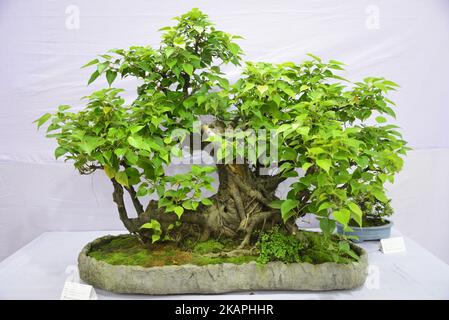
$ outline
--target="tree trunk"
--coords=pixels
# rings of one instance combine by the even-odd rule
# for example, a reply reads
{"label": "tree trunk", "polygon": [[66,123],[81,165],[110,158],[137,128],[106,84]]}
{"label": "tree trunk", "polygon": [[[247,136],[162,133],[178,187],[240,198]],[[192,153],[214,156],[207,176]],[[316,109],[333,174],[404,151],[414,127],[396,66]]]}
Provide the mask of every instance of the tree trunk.
{"label": "tree trunk", "polygon": [[[275,224],[282,223],[280,212],[268,206],[272,201],[277,199],[275,193],[277,186],[281,181],[278,177],[266,176],[257,176],[247,165],[239,164],[231,164],[229,165],[217,165],[219,180],[218,192],[209,198],[213,204],[209,206],[199,205],[196,211],[185,210],[180,219],[173,213],[165,213],[163,208],[158,208],[157,200],[151,200],[144,212],[138,213],[138,218],[129,218],[125,208],[123,198],[124,188],[114,180],[114,200],[117,204],[121,220],[129,232],[139,235],[143,241],[148,241],[151,237],[151,230],[140,229],[141,225],[155,219],[159,221],[164,231],[168,233],[168,226],[178,221],[182,222],[182,226],[171,230],[170,235],[178,240],[191,236],[195,237],[199,240],[206,240],[210,237],[219,238],[228,238],[239,241],[241,249],[252,243],[254,232],[270,228]],[[136,209],[140,209],[134,191],[127,188]]]}
{"label": "tree trunk", "polygon": [[[170,236],[178,240],[191,236],[197,237],[198,240],[206,240],[210,237],[220,238],[224,237],[240,241],[242,248],[251,244],[253,233],[270,228],[275,224],[281,224],[282,220],[279,210],[271,208],[270,204],[273,200],[277,200],[275,193],[278,186],[284,179],[280,176],[262,176],[257,174],[257,170],[253,170],[246,164],[217,164],[217,169],[219,180],[218,192],[209,198],[213,204],[209,206],[199,205],[196,211],[185,210],[180,219],[173,213],[165,213],[163,208],[158,208],[157,200],[151,200],[144,211],[133,188],[126,188],[132,200],[138,215],[138,218],[129,218],[124,207],[123,194],[124,188],[113,179],[114,189],[113,196],[118,208],[121,219],[127,229],[132,233],[138,234],[143,241],[151,240],[151,230],[140,229],[141,225],[155,218],[161,225],[164,233],[171,229]],[[219,125],[213,128],[204,125],[201,129],[209,135],[219,134],[224,129]],[[296,228],[292,222],[284,225],[291,232],[295,232]],[[182,226],[178,228],[168,228],[178,221],[182,222]]]}

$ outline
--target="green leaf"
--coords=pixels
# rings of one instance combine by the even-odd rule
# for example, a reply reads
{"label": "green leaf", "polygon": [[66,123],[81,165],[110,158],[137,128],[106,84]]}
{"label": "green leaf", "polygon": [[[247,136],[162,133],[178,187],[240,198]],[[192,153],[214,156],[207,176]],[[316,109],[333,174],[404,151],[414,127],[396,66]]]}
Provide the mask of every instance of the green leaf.
{"label": "green leaf", "polygon": [[124,186],[129,186],[128,177],[125,171],[120,171],[115,174],[115,180],[119,183]]}
{"label": "green leaf", "polygon": [[299,134],[305,136],[307,136],[310,130],[310,128],[305,126],[301,127],[300,127],[295,131]]}
{"label": "green leaf", "polygon": [[47,121],[51,118],[52,115],[49,113],[47,113],[45,114],[38,119],[34,121],[34,123],[38,123],[37,124],[38,129]]}
{"label": "green leaf", "polygon": [[340,241],[339,244],[339,250],[340,250],[353,258],[357,261],[361,258],[352,250],[351,249],[349,243],[346,241]]}
{"label": "green leaf", "polygon": [[136,126],[132,126],[130,127],[130,131],[133,135],[134,134],[138,132],[144,128],[146,126],[142,125],[134,125]]}
{"label": "green leaf", "polygon": [[168,58],[175,52],[175,48],[173,47],[168,46],[168,47],[165,48],[165,53],[167,58]]}
{"label": "green leaf", "polygon": [[201,201],[202,204],[208,206],[212,205],[213,204],[211,200],[207,198],[202,198]]}
{"label": "green leaf", "polygon": [[307,55],[311,57],[315,60],[319,62],[323,61],[318,57],[310,53],[307,53]]}
{"label": "green leaf", "polygon": [[106,175],[111,179],[115,177],[115,171],[110,166],[106,165],[104,165],[104,170]]}
{"label": "green leaf", "polygon": [[363,214],[359,206],[353,202],[349,202],[348,205],[349,208],[353,214],[353,219],[357,222],[360,227],[362,226],[362,218]]}
{"label": "green leaf", "polygon": [[382,116],[379,116],[375,118],[378,123],[384,123],[388,120],[386,118]]}
{"label": "green leaf", "polygon": [[302,167],[301,167],[304,172],[305,172],[314,164],[307,162],[303,164]]}
{"label": "green leaf", "polygon": [[109,62],[104,62],[97,65],[97,70],[99,74],[102,74],[105,69],[109,66]]}
{"label": "green leaf", "polygon": [[117,76],[117,72],[110,70],[109,69],[106,73],[106,78],[109,85],[110,87],[111,85],[116,78]]}
{"label": "green leaf", "polygon": [[258,88],[257,89],[260,93],[261,94],[263,95],[268,89],[268,86],[266,85],[260,85],[256,87]]}
{"label": "green leaf", "polygon": [[384,203],[388,202],[388,199],[383,191],[379,190],[373,190],[372,193],[376,198],[377,199],[382,202]]}
{"label": "green leaf", "polygon": [[288,218],[290,218],[292,214],[292,209],[296,208],[298,206],[299,202],[298,200],[289,199],[285,199],[287,200],[284,200],[281,206],[281,214],[284,221],[284,222],[288,220]]}
{"label": "green leaf", "polygon": [[323,210],[325,210],[329,208],[332,208],[333,206],[333,204],[329,202],[325,202],[323,203],[319,206],[318,211],[319,212]]}
{"label": "green leaf", "polygon": [[272,208],[276,209],[280,209],[283,202],[283,200],[276,200],[272,202],[268,205]]}
{"label": "green leaf", "polygon": [[61,156],[68,152],[68,150],[63,147],[57,147],[55,150],[54,155],[55,153],[55,158],[57,159]]}
{"label": "green leaf", "polygon": [[350,219],[350,211],[346,209],[339,209],[341,210],[334,211],[333,214],[334,219],[345,227],[347,226]]}
{"label": "green leaf", "polygon": [[362,217],[363,214],[360,208],[357,204],[353,202],[349,202],[348,205],[349,208],[356,216],[361,217]]}
{"label": "green leaf", "polygon": [[283,124],[276,129],[276,133],[279,134],[291,129],[292,127],[292,125],[290,124]]}
{"label": "green leaf", "polygon": [[195,203],[190,199],[187,200],[182,203],[182,205],[183,207],[188,210],[195,210],[193,203]]}
{"label": "green leaf", "polygon": [[186,44],[184,40],[180,37],[174,39],[173,44],[175,47],[179,47],[180,48],[185,49]]}
{"label": "green leaf", "polygon": [[149,144],[145,141],[144,141],[142,137],[138,136],[129,136],[127,140],[130,145],[137,149],[140,149],[148,151],[152,151],[152,149]]}
{"label": "green leaf", "polygon": [[105,140],[102,139],[97,137],[90,136],[87,136],[83,137],[82,141],[78,143],[80,149],[89,155],[90,155],[92,151],[101,145],[105,143]]}
{"label": "green leaf", "polygon": [[254,89],[255,84],[250,82],[247,82],[244,89],[243,88],[243,92],[246,92],[252,89],[253,87]]}
{"label": "green leaf", "polygon": [[99,77],[100,73],[98,71],[94,71],[96,72],[93,72],[89,80],[87,85],[91,84],[94,81]]}
{"label": "green leaf", "polygon": [[97,59],[93,59],[95,60],[92,60],[86,64],[81,67],[82,68],[84,68],[98,63],[100,61]]}
{"label": "green leaf", "polygon": [[115,149],[114,152],[118,157],[120,157],[126,154],[126,153],[128,149],[124,148],[117,148],[119,149]]}
{"label": "green leaf", "polygon": [[331,164],[331,160],[327,159],[317,159],[316,162],[317,165],[328,173],[329,173],[330,168],[332,163]]}
{"label": "green leaf", "polygon": [[330,236],[334,231],[336,226],[335,221],[332,220],[326,217],[322,218],[319,218],[320,224],[320,228],[325,236]]}
{"label": "green leaf", "polygon": [[159,240],[160,238],[160,234],[155,234],[157,233],[153,234],[152,235],[152,243],[153,243]]}
{"label": "green leaf", "polygon": [[147,185],[142,183],[139,187],[136,194],[138,197],[142,197],[147,195],[149,193],[149,189],[148,189]]}
{"label": "green leaf", "polygon": [[68,105],[61,105],[58,107],[58,111],[62,112],[66,110],[72,108]]}
{"label": "green leaf", "polygon": [[132,151],[128,151],[125,156],[128,162],[133,165],[136,164],[139,158],[138,155],[137,155],[133,152]]}
{"label": "green leaf", "polygon": [[181,206],[176,206],[173,210],[176,214],[178,217],[179,219],[181,216],[184,212],[184,208]]}
{"label": "green leaf", "polygon": [[193,66],[190,64],[183,64],[182,66],[184,71],[190,76],[192,76],[193,72]]}
{"label": "green leaf", "polygon": [[[161,231],[161,227],[160,223],[156,220],[155,219],[151,219],[150,222],[144,224],[139,228],[142,229],[151,229],[155,231],[154,234],[160,235]],[[159,239],[158,237],[157,240]]]}
{"label": "green leaf", "polygon": [[237,55],[241,50],[240,46],[235,43],[230,43],[228,46],[228,47],[232,54]]}

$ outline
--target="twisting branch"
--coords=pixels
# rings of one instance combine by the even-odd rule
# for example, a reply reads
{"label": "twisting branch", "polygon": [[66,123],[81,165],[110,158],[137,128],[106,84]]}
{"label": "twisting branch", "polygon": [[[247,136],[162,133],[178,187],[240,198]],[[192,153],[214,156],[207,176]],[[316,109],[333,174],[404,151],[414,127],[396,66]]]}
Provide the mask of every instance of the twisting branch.
{"label": "twisting branch", "polygon": [[188,90],[190,86],[190,79],[189,75],[183,72],[182,75],[182,76],[184,80],[183,90],[184,98],[187,98],[189,94],[188,91]]}
{"label": "twisting branch", "polygon": [[155,219],[159,221],[169,223],[173,223],[179,220],[179,221],[187,223],[201,225],[201,226],[205,225],[206,221],[206,217],[202,214],[198,212],[189,210],[185,210],[180,219],[175,213],[171,212],[166,213],[164,208],[158,208],[158,201],[154,200],[150,200],[150,201],[144,213],[141,217],[146,223],[151,219]]}
{"label": "twisting branch", "polygon": [[237,211],[241,220],[245,219],[246,215],[245,209],[243,203],[240,193],[240,192],[234,181],[230,181],[229,185],[228,183],[228,188],[231,195],[234,200]]}
{"label": "twisting branch", "polygon": [[236,175],[229,171],[230,176],[240,189],[245,192],[248,196],[255,198],[259,201],[267,206],[269,206],[272,201],[264,196],[260,191],[250,187],[250,186],[246,184]]}
{"label": "twisting branch", "polygon": [[261,176],[257,177],[261,180],[261,182],[266,189],[271,192],[271,191],[275,191],[279,185],[281,183],[287,179],[288,178],[284,177],[280,174],[276,175],[270,176]]}
{"label": "twisting branch", "polygon": [[133,204],[138,216],[140,216],[144,211],[143,205],[141,203],[138,198],[135,190],[133,186],[128,186],[130,187],[125,187],[125,188],[129,194],[133,203]]}
{"label": "twisting branch", "polygon": [[246,228],[245,229],[245,235],[242,241],[239,246],[239,249],[241,249],[248,245],[250,242],[252,233],[254,229],[257,224],[268,219],[272,216],[274,215],[274,211],[263,211],[265,212],[260,212],[252,216],[247,218],[248,219]]}
{"label": "twisting branch", "polygon": [[125,206],[124,197],[123,187],[113,178],[111,180],[113,184],[114,189],[113,196],[113,200],[117,205],[118,210],[120,219],[126,228],[130,233],[136,233],[136,228],[134,224],[130,218],[128,216],[127,211]]}

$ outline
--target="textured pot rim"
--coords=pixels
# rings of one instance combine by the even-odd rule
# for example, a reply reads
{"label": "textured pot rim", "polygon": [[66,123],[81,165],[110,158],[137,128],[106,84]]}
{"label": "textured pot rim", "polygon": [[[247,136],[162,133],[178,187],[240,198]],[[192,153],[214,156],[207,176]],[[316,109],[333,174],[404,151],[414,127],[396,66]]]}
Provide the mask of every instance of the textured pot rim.
{"label": "textured pot rim", "polygon": [[[107,235],[97,238],[90,242],[85,245],[79,254],[78,258],[82,257],[89,260],[101,265],[114,268],[121,268],[125,267],[130,270],[143,271],[147,270],[168,269],[178,269],[187,267],[206,268],[210,265],[199,266],[201,265],[190,264],[174,265],[160,266],[146,267],[131,265],[116,265],[110,264],[104,261],[98,260],[88,255],[93,245],[99,244],[104,241],[111,239],[130,235],[125,233],[126,234],[114,235]],[[329,265],[355,265],[360,264],[368,260],[368,255],[365,249],[351,242],[349,243],[351,248],[356,250],[359,255],[360,259],[359,261],[345,264],[334,262],[328,262],[317,264],[313,264],[308,262],[294,263],[289,263],[289,264],[278,261],[268,262],[267,264],[299,265],[309,265],[317,267],[325,268]],[[253,261],[248,262],[237,265],[251,264],[255,264],[258,262]],[[222,264],[228,264],[235,265],[234,263],[219,263]]]}
{"label": "textured pot rim", "polygon": [[[351,226],[349,227],[355,231],[358,230],[371,230],[386,229],[390,228],[394,225],[393,221],[392,221],[388,219],[383,219],[388,222],[388,223],[381,226],[377,226],[359,227],[353,227]],[[343,226],[343,225],[337,222],[337,227],[338,225],[341,229]],[[348,233],[352,232],[354,231],[348,231]]]}

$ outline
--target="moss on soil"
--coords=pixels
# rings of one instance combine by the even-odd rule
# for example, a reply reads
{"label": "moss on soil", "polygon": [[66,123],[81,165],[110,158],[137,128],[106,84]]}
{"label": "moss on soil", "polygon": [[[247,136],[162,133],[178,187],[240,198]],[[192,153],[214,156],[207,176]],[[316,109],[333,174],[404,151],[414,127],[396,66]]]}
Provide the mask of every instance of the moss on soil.
{"label": "moss on soil", "polygon": [[118,237],[107,243],[103,243],[96,247],[92,248],[88,255],[94,258],[108,263],[114,265],[133,265],[147,267],[189,264],[201,265],[227,263],[241,264],[256,260],[257,256],[214,257],[210,257],[204,254],[220,252],[221,250],[233,248],[232,244],[219,242],[215,240],[211,240],[199,243],[188,250],[183,250],[177,247],[175,243],[169,242],[163,242],[145,246],[138,241],[136,237],[129,235]]}
{"label": "moss on soil", "polygon": [[[209,240],[204,242],[184,244],[184,248],[180,248],[173,242],[160,242],[149,245],[143,245],[135,236],[129,235],[123,235],[115,238],[108,242],[101,243],[93,247],[88,254],[90,256],[98,260],[114,265],[130,265],[148,267],[174,265],[192,264],[201,266],[211,264],[227,263],[242,264],[258,260],[259,256],[253,255],[249,256],[217,257],[211,257],[209,254],[236,249],[237,244],[230,241],[225,241]],[[302,256],[301,261],[316,264],[327,262],[349,263],[357,260],[341,253],[336,256],[336,252],[329,251],[330,240],[333,244],[338,243],[339,239],[326,240],[317,233],[309,232],[301,232],[300,240],[304,242],[306,246],[301,253]]]}

